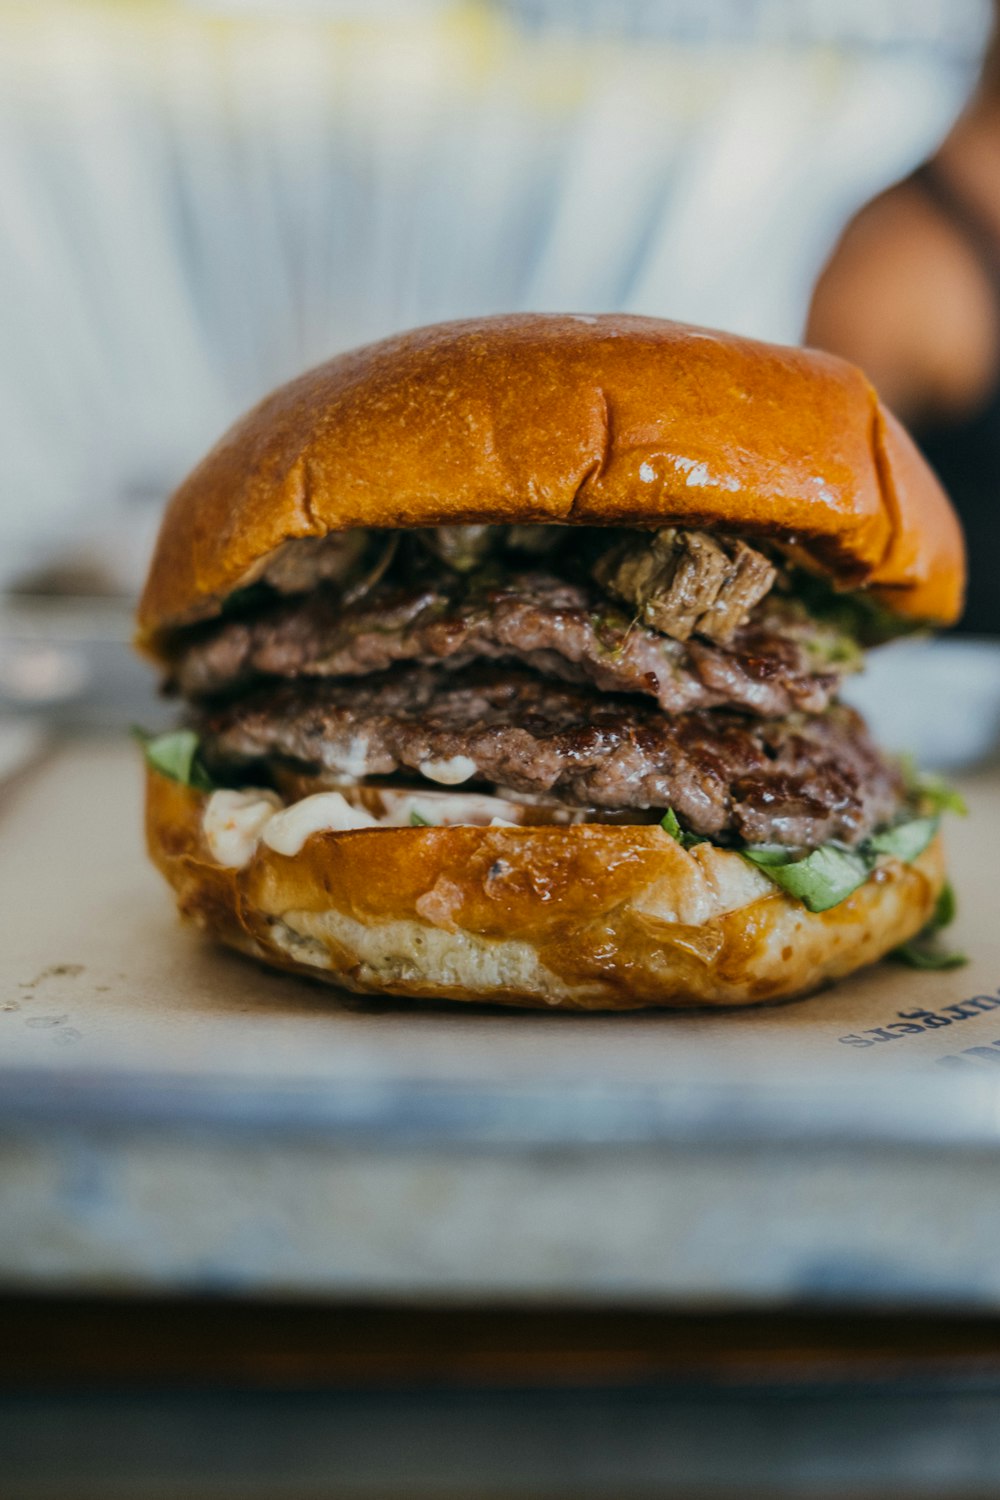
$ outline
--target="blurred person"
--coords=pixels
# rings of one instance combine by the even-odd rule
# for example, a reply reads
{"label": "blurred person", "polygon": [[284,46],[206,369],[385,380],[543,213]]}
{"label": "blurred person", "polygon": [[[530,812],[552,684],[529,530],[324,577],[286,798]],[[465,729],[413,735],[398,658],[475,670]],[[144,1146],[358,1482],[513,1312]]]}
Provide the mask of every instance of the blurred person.
{"label": "blurred person", "polygon": [[865,370],[885,401],[907,424],[957,506],[965,527],[970,553],[970,585],[962,629],[977,634],[1000,634],[1000,362],[1000,3],[996,3],[992,36],[977,87],[966,109],[938,150],[909,176],[865,205],[849,224],[816,284],[807,325],[806,342],[847,357]]}

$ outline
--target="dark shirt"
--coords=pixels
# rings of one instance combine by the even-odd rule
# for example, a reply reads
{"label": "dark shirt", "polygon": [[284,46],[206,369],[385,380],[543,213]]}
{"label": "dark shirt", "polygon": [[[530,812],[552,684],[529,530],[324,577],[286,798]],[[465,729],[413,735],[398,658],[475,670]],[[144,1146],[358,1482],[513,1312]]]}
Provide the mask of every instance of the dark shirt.
{"label": "dark shirt", "polygon": [[[960,419],[926,422],[912,430],[915,439],[956,506],[965,531],[969,560],[969,583],[966,608],[959,630],[980,634],[1000,634],[1000,441],[1000,376],[974,413]],[[968,204],[934,165],[925,163],[909,180],[925,194],[971,246],[994,288],[1000,321],[1000,245],[973,205]]]}

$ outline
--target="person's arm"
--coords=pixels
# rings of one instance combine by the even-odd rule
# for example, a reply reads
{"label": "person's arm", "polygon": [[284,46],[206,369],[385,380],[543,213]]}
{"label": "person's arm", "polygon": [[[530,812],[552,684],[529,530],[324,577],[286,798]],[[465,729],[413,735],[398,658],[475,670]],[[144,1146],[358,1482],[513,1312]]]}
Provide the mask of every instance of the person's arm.
{"label": "person's arm", "polygon": [[973,408],[995,377],[997,362],[997,311],[994,291],[970,247],[918,190],[904,185],[893,189],[865,207],[849,225],[816,285],[806,332],[806,343],[842,355],[863,368],[887,404],[909,423],[961,414]]}

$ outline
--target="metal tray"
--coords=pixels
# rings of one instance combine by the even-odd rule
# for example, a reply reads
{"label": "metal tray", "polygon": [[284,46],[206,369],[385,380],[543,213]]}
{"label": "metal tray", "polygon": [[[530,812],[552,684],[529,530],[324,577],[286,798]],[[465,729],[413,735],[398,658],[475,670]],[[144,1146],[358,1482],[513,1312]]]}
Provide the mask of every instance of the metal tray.
{"label": "metal tray", "polygon": [[0,1278],[9,1287],[330,1295],[355,1298],[713,1304],[815,1301],[1000,1307],[1000,925],[993,862],[1000,775],[969,779],[970,819],[952,830],[953,867],[963,906],[955,940],[972,955],[968,968],[928,975],[887,963],[804,1002],[744,1012],[586,1016],[352,1002],[323,986],[268,972],[181,927],[141,848],[140,769],[128,745],[84,741],[68,744],[0,791]]}

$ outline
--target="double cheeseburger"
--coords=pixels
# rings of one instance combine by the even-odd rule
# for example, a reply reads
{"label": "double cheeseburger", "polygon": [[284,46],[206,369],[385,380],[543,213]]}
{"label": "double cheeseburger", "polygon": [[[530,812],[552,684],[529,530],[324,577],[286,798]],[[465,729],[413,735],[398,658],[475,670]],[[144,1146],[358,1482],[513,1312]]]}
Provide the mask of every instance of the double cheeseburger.
{"label": "double cheeseburger", "polygon": [[911,628],[952,623],[961,610],[964,568],[960,527],[935,478],[860,372],[837,359],[640,317],[520,315],[434,326],[343,355],[280,389],[239,421],[180,488],[168,506],[139,613],[139,642],[184,704],[183,729],[148,742],[148,847],[188,918],[261,961],[365,993],[585,1009],[744,1004],[799,994],[875,960],[917,935],[940,910],[946,877],[937,826],[942,794],[884,757],[838,690],[871,645]]}

